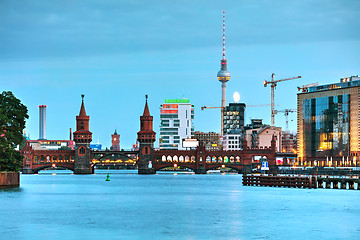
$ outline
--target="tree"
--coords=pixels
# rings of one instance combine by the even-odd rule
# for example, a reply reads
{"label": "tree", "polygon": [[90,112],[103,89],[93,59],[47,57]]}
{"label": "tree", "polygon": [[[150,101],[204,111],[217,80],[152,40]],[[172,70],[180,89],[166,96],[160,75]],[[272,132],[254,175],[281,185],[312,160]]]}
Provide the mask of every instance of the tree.
{"label": "tree", "polygon": [[22,134],[25,127],[25,121],[28,117],[28,111],[26,106],[22,104],[20,100],[15,97],[10,91],[4,91],[0,96],[0,171],[19,171],[22,165],[23,160],[23,156],[19,152],[15,150],[14,146],[21,144],[24,140],[23,134]]}

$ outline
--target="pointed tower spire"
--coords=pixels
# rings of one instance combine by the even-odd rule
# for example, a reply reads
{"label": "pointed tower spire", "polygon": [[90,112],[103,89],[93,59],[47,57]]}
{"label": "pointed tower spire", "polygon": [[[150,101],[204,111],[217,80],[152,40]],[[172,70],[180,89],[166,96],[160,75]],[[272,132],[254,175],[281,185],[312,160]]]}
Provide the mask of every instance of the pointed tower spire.
{"label": "pointed tower spire", "polygon": [[227,59],[225,57],[225,11],[223,11],[223,59]]}
{"label": "pointed tower spire", "polygon": [[146,101],[145,108],[144,109],[143,116],[150,116],[150,114],[147,101],[148,97],[148,95],[145,95]]}
{"label": "pointed tower spire", "polygon": [[82,103],[80,111],[79,116],[83,117],[87,116],[86,113],[84,105],[84,94],[81,95],[82,99]]}

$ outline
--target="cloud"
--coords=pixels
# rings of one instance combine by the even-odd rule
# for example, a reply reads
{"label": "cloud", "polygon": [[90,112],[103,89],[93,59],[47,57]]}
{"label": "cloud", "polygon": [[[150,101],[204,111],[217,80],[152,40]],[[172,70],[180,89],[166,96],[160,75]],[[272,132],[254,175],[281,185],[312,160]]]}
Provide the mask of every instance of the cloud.
{"label": "cloud", "polygon": [[221,45],[221,8],[227,9],[227,43],[231,46],[240,46],[252,44],[280,44],[332,40],[338,41],[360,39],[359,27],[360,21],[357,15],[360,5],[359,1],[284,1],[226,1],[222,4],[216,1],[116,1],[69,1],[49,1],[45,0],[29,1],[17,1],[3,0],[0,4],[0,59],[90,56],[117,53],[125,53],[143,51],[162,51],[214,47]]}

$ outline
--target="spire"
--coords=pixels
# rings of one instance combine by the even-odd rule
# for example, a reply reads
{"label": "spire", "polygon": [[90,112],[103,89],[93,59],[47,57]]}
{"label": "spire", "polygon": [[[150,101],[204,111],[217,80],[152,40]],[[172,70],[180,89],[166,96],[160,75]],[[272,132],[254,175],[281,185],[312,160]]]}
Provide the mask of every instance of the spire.
{"label": "spire", "polygon": [[223,12],[223,39],[222,37],[223,45],[223,50],[221,62],[221,68],[217,75],[218,80],[222,82],[226,82],[229,81],[231,76],[227,69],[227,60],[225,56],[225,9]]}
{"label": "spire", "polygon": [[84,95],[83,94],[81,95],[82,99],[82,103],[79,115],[80,117],[87,116],[86,113],[84,105]]}
{"label": "spire", "polygon": [[225,9],[223,12],[223,59],[227,59],[225,57]]}
{"label": "spire", "polygon": [[145,108],[144,109],[143,116],[150,116],[150,114],[147,102],[148,96],[149,95],[145,95],[146,101]]}
{"label": "spire", "polygon": [[115,128],[114,136],[115,135],[117,135],[117,132]]}

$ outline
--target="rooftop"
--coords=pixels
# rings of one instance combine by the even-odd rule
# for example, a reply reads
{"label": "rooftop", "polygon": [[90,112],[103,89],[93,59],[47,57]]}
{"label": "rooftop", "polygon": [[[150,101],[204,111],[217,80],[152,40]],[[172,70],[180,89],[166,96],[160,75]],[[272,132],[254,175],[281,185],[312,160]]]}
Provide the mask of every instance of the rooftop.
{"label": "rooftop", "polygon": [[165,103],[189,103],[189,99],[165,99]]}
{"label": "rooftop", "polygon": [[345,78],[341,78],[340,80],[340,83],[336,83],[324,85],[319,86],[309,87],[308,92],[315,92],[329,90],[337,89],[342,88],[346,88],[360,86],[360,78],[357,74],[357,76],[353,76]]}

